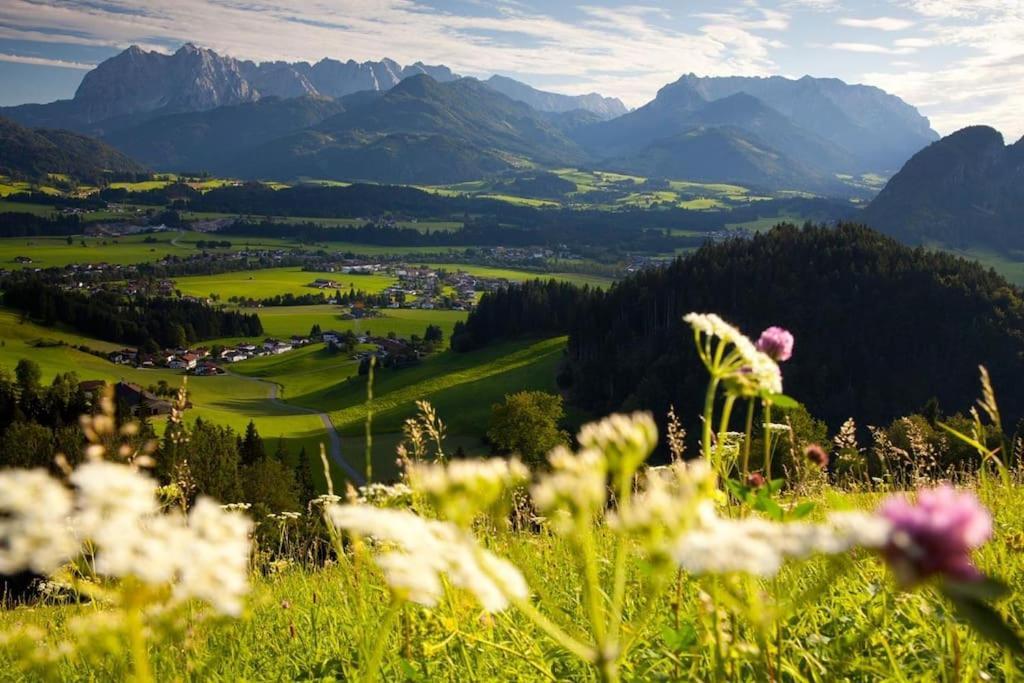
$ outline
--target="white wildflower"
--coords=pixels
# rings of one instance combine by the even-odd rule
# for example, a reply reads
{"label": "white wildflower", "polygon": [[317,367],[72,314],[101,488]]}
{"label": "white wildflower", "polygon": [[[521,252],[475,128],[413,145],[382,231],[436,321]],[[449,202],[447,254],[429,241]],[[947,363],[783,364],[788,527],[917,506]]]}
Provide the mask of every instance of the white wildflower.
{"label": "white wildflower", "polygon": [[735,520],[718,517],[711,507],[703,508],[701,523],[697,528],[681,536],[675,546],[673,553],[682,568],[694,574],[710,574],[738,572],[762,576],[773,576],[787,559],[801,559],[816,554],[840,554],[857,547],[878,548],[885,544],[889,534],[888,523],[874,516],[861,513],[835,513],[823,524],[800,523],[778,523],[758,518],[750,518]]}
{"label": "white wildflower", "polygon": [[699,511],[703,501],[712,500],[715,492],[715,478],[705,460],[697,460],[689,463],[680,461],[668,466],[649,468],[644,475],[640,492],[629,501],[609,516],[609,524],[612,528],[636,535],[645,540],[648,546],[659,544],[667,538],[674,538],[699,521]]}
{"label": "white wildflower", "polygon": [[79,466],[69,478],[76,489],[76,528],[87,538],[104,533],[112,526],[122,526],[143,516],[154,514],[158,511],[158,504],[155,496],[157,487],[152,479],[127,466],[103,461],[94,461]]}
{"label": "white wildflower", "polygon": [[175,595],[180,598],[196,598],[206,601],[222,614],[237,616],[242,610],[242,599],[248,591],[248,580],[251,522],[243,514],[223,510],[211,499],[199,498],[189,513],[187,537],[183,540],[179,581],[174,586]]}
{"label": "white wildflower", "polygon": [[717,374],[737,392],[748,397],[760,393],[781,394],[783,390],[781,372],[776,362],[768,355],[758,350],[755,344],[735,327],[727,323],[715,314],[690,313],[683,318],[698,334],[702,334],[709,338],[718,338],[722,343],[733,347],[733,352],[723,359],[721,367],[716,366],[708,348],[697,344],[703,361],[712,374]]}
{"label": "white wildflower", "polygon": [[229,504],[222,504],[221,508],[226,511],[246,511],[252,508],[251,503],[231,503]]}
{"label": "white wildflower", "polygon": [[582,447],[599,451],[604,454],[610,472],[631,475],[646,459],[653,452],[658,440],[657,427],[650,413],[644,412],[636,412],[630,415],[620,414],[613,414],[597,422],[590,423],[582,427],[577,438]]}
{"label": "white wildflower", "polygon": [[575,454],[563,446],[558,446],[547,456],[552,470],[543,476],[531,489],[531,497],[540,512],[548,517],[549,522],[556,533],[569,536],[583,524],[591,524],[596,514],[604,508],[607,498],[607,462],[602,453],[593,449],[585,449]]}
{"label": "white wildflower", "polygon": [[342,497],[334,494],[322,494],[310,500],[310,505],[323,508],[342,502]]}
{"label": "white wildflower", "polygon": [[446,576],[452,585],[470,592],[488,612],[505,610],[510,599],[525,599],[528,595],[528,588],[520,572],[510,563],[481,548],[472,536],[452,523],[425,519],[409,511],[376,508],[364,505],[336,505],[328,509],[328,517],[336,527],[375,541],[383,551],[375,559],[391,589],[406,599],[427,606],[435,606],[443,593],[441,577]]}
{"label": "white wildflower", "polygon": [[493,510],[498,504],[507,501],[509,491],[525,483],[529,477],[529,470],[517,459],[492,458],[480,460],[456,460],[449,463],[413,464],[408,468],[408,478],[413,490],[423,495],[431,505],[441,516],[464,526],[470,523],[480,513]]}
{"label": "white wildflower", "polygon": [[389,485],[380,483],[372,483],[359,488],[356,502],[381,507],[402,507],[411,504],[413,492],[411,487],[403,483],[397,483]]}
{"label": "white wildflower", "polygon": [[153,585],[171,582],[177,577],[180,563],[187,560],[187,541],[189,535],[182,516],[176,513],[133,518],[123,515],[114,516],[90,535],[95,545],[95,569],[97,573],[109,577],[125,578],[130,576]]}
{"label": "white wildflower", "polygon": [[68,520],[72,507],[71,497],[67,489],[41,469],[30,470],[12,469],[0,472],[0,574],[12,574],[26,569],[45,574],[54,570],[78,552],[79,548],[69,528]]}

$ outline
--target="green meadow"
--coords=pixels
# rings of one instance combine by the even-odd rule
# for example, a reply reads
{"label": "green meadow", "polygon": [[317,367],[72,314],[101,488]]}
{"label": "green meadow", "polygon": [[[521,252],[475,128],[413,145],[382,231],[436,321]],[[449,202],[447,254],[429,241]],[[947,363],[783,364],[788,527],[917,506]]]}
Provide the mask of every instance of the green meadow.
{"label": "green meadow", "polygon": [[[134,235],[114,238],[102,237],[72,236],[70,243],[66,237],[34,237],[0,238],[0,267],[17,268],[23,267],[13,260],[19,256],[27,256],[33,259],[32,267],[60,267],[72,264],[103,263],[128,265],[153,261],[170,255],[184,257],[197,254],[196,241],[212,239],[210,235],[196,232],[162,232],[146,235]],[[289,246],[290,241],[267,238],[239,238],[230,240],[235,251],[251,248],[277,248]]]}
{"label": "green meadow", "polygon": [[1024,286],[1024,255],[1019,254],[1003,254],[983,248],[955,249],[930,245],[931,248],[940,249],[964,258],[977,261],[983,265],[994,270],[1015,284]]}
{"label": "green meadow", "polygon": [[[186,295],[205,297],[216,293],[223,301],[233,297],[263,298],[289,293],[297,295],[316,293],[320,291],[310,286],[314,280],[322,278],[336,281],[344,292],[351,288],[377,294],[395,283],[395,278],[383,274],[361,275],[304,271],[299,267],[288,267],[232,272],[205,276],[191,276],[175,278],[179,290]],[[333,290],[323,290],[328,294],[333,294]]]}

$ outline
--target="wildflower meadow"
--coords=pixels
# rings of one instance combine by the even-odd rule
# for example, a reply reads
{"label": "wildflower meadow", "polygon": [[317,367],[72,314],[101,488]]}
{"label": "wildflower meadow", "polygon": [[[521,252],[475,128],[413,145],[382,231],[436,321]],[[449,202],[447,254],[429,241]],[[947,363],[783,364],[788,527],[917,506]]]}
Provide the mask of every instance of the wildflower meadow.
{"label": "wildflower meadow", "polygon": [[[0,618],[0,680],[83,680],[638,681],[1015,680],[1024,662],[1021,640],[1024,522],[1021,474],[1004,456],[1019,444],[992,447],[985,430],[1002,430],[995,394],[986,371],[970,434],[946,426],[949,436],[977,449],[979,466],[945,471],[897,466],[895,446],[881,468],[868,472],[852,421],[832,443],[810,444],[782,466],[774,458],[793,429],[772,415],[796,402],[784,394],[784,367],[800,342],[782,328],[768,328],[755,342],[714,314],[686,316],[709,379],[697,448],[692,450],[674,415],[663,435],[648,412],[612,415],[582,427],[571,444],[557,447],[537,466],[514,458],[457,459],[445,451],[443,420],[424,404],[400,448],[401,482],[326,492],[305,509],[254,521],[243,504],[185,496],[186,482],[161,487],[149,474],[152,454],[123,446],[130,425],[116,430],[107,410],[84,419],[89,458],[75,468],[63,463],[61,477],[38,469],[0,471],[0,574],[39,576],[26,596],[10,596]],[[672,456],[666,463],[651,461],[660,439]]]}

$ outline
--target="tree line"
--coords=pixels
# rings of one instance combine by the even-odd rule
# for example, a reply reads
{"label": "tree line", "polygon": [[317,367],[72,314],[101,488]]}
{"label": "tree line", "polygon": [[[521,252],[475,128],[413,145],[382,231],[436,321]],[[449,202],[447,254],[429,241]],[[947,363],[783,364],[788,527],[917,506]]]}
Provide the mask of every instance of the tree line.
{"label": "tree line", "polygon": [[503,336],[569,334],[567,359],[559,378],[574,404],[597,414],[640,407],[664,416],[672,405],[680,415],[698,415],[707,378],[694,349],[692,333],[681,318],[690,311],[717,312],[753,336],[772,324],[792,330],[797,340],[796,355],[784,368],[786,392],[808,405],[834,430],[851,414],[875,426],[917,411],[934,398],[943,409],[966,410],[978,394],[978,364],[986,365],[994,379],[1006,422],[1024,413],[1024,394],[1013,380],[1024,372],[1024,301],[1021,291],[989,268],[943,253],[908,248],[863,226],[845,224],[835,227],[783,225],[758,236],[708,245],[666,267],[642,271],[619,282],[608,291],[569,294],[556,287],[525,286],[486,296],[455,336],[481,343]]}
{"label": "tree line", "polygon": [[113,342],[135,345],[146,351],[154,352],[161,348],[188,346],[193,342],[222,337],[254,337],[264,333],[258,315],[217,309],[198,301],[160,297],[130,296],[121,293],[104,291],[89,294],[64,290],[31,277],[13,277],[4,282],[3,304],[21,311],[45,325],[61,323],[72,327],[87,335]]}

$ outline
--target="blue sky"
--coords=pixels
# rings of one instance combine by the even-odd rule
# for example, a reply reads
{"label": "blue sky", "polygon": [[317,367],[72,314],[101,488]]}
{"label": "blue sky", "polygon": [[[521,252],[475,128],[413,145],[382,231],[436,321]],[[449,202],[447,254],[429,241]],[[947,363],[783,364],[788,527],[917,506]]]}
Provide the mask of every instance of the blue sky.
{"label": "blue sky", "polygon": [[653,97],[659,87],[689,72],[707,75],[835,76],[846,81],[877,85],[917,106],[942,134],[976,122],[994,125],[1013,141],[1024,134],[1024,0],[717,0],[587,0],[583,2],[524,0],[177,0],[156,3],[131,0],[1,0],[0,11],[0,104],[49,101],[72,96],[86,69],[132,44],[168,52],[189,41],[235,57],[258,60],[377,59],[387,56],[401,62],[444,63],[463,75],[484,76],[499,72],[540,87],[574,94],[597,91],[638,107]]}

